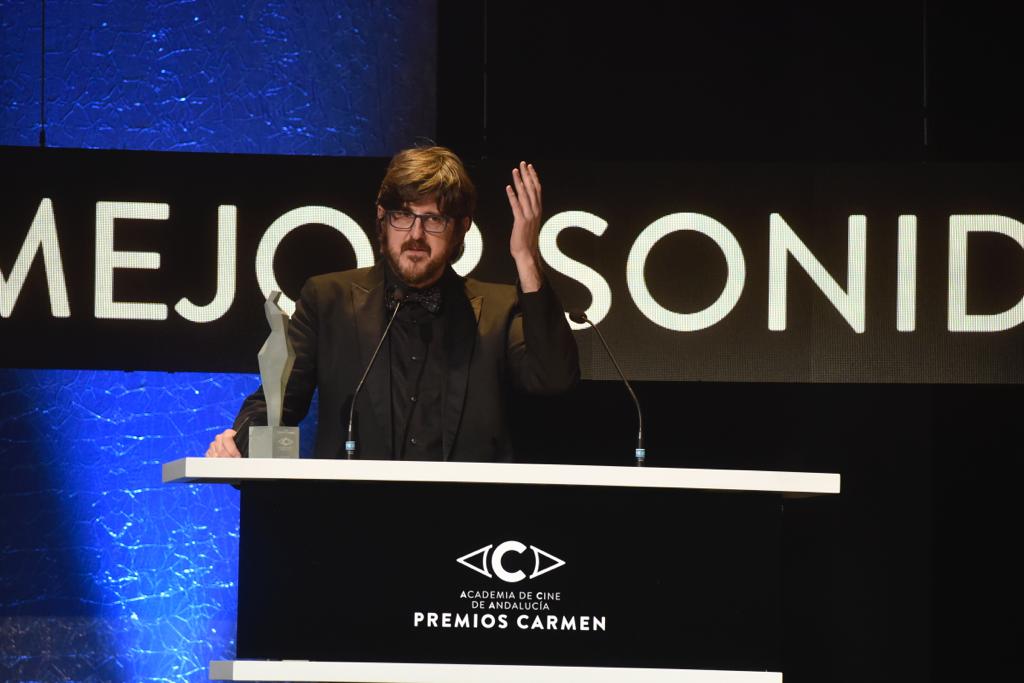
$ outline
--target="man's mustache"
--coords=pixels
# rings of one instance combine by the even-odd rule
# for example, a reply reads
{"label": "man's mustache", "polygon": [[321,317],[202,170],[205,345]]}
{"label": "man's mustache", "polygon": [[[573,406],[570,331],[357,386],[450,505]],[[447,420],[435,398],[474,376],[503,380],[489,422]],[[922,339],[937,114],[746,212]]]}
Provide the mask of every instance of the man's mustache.
{"label": "man's mustache", "polygon": [[426,251],[429,255],[431,252],[430,246],[425,241],[419,240],[411,240],[402,244],[401,251],[402,252],[412,249]]}

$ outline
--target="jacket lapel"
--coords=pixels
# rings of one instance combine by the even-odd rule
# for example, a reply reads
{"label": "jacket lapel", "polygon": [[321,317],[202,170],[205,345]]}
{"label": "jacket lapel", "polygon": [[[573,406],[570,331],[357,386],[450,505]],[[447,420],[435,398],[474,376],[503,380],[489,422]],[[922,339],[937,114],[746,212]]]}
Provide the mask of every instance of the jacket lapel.
{"label": "jacket lapel", "polygon": [[479,296],[468,299],[464,289],[464,281],[460,278],[453,278],[454,282],[444,304],[456,307],[446,319],[444,340],[447,369],[444,388],[442,437],[443,455],[445,461],[450,459],[462,416],[469,376],[469,367],[477,335],[477,330],[484,298]]}
{"label": "jacket lapel", "polygon": [[[354,282],[352,288],[353,306],[359,346],[360,364],[357,379],[369,363],[386,325],[384,302],[384,280],[380,262],[362,280]],[[388,345],[386,341],[368,374],[361,392],[367,394],[377,422],[384,429],[383,440],[387,453],[368,453],[360,447],[360,457],[393,458],[392,429],[390,404],[391,400],[390,391],[391,383]],[[358,441],[364,445],[369,441],[365,436]]]}

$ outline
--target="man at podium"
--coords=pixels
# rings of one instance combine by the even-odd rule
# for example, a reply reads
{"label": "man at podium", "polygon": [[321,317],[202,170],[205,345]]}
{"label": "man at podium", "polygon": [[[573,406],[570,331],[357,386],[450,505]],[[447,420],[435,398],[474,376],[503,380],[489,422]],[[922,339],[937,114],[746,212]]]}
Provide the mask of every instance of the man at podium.
{"label": "man at podium", "polygon": [[[375,459],[506,461],[513,457],[506,414],[507,393],[512,388],[531,393],[558,393],[572,387],[579,379],[578,351],[557,295],[542,276],[538,240],[542,211],[541,183],[533,165],[522,162],[512,172],[512,183],[505,187],[514,218],[509,245],[519,278],[516,287],[459,277],[450,266],[459,253],[475,209],[476,191],[460,159],[449,149],[434,146],[403,150],[391,160],[377,195],[376,212],[381,258],[373,267],[311,277],[304,285],[287,333],[296,357],[283,395],[283,425],[297,425],[307,412],[315,389],[319,390],[318,432],[314,453],[317,458],[344,457],[350,410],[358,381],[369,366],[365,385],[355,398],[355,457]],[[245,400],[232,428],[220,433],[208,447],[207,457],[241,457],[246,450],[248,427],[266,424],[266,403],[262,386]],[[394,312],[394,321],[385,338],[385,329]],[[378,357],[370,361],[383,337]]]}

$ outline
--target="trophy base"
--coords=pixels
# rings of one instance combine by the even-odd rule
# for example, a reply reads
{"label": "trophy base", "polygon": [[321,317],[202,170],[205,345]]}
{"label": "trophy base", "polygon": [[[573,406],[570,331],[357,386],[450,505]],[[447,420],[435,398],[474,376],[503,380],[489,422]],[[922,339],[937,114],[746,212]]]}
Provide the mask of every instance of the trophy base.
{"label": "trophy base", "polygon": [[283,427],[251,426],[249,429],[248,458],[299,458],[299,429],[295,427]]}

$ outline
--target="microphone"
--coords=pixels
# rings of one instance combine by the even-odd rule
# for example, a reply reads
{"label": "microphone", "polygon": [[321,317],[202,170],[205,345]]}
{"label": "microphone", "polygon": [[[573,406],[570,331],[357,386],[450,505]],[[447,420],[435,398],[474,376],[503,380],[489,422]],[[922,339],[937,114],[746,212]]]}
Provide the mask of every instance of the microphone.
{"label": "microphone", "polygon": [[623,373],[603,335],[593,322],[588,318],[584,311],[577,309],[573,309],[568,312],[570,320],[578,324],[589,324],[592,329],[597,332],[599,338],[634,402],[638,416],[638,424],[637,445],[635,451],[636,465],[641,468],[644,464],[646,455],[643,438],[643,430],[642,415],[639,402],[633,389]]}
{"label": "microphone", "polygon": [[347,437],[345,444],[347,459],[351,459],[356,449],[353,426],[356,400],[388,334],[406,295],[404,289],[397,287],[390,294],[390,299],[395,305],[393,312],[364,372],[357,385],[353,394],[349,414]]}

